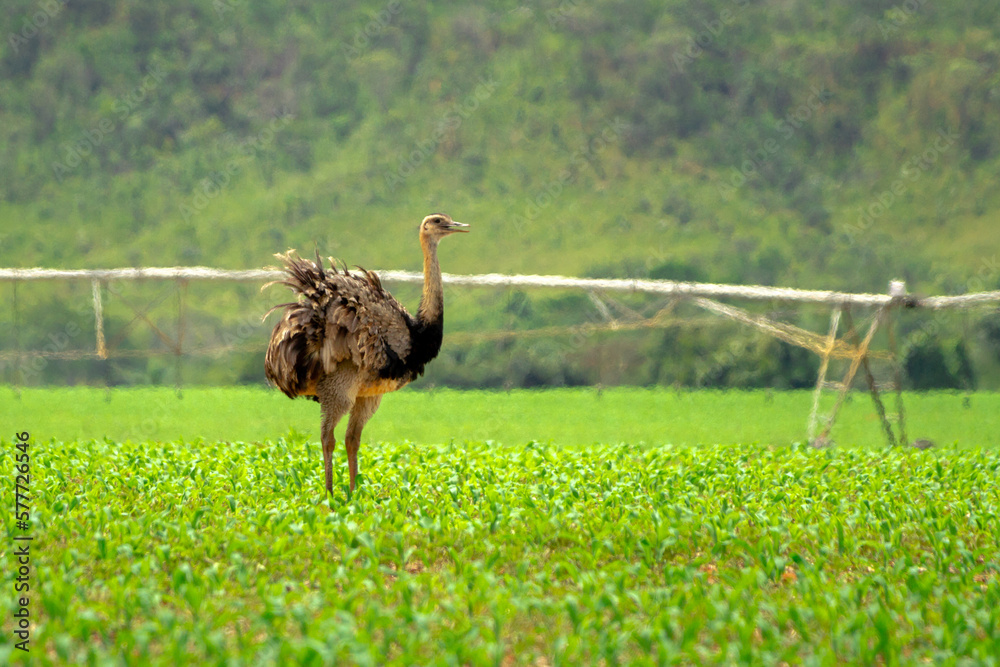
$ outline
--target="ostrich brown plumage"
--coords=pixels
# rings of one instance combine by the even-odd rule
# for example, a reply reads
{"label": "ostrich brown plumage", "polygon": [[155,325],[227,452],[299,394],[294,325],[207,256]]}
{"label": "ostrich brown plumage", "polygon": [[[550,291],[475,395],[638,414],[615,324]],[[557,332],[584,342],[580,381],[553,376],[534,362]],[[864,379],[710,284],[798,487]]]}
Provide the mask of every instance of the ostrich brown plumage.
{"label": "ostrich brown plumage", "polygon": [[274,328],[264,360],[267,379],[291,398],[307,396],[321,403],[321,434],[326,490],[332,493],[332,456],[335,445],[334,428],[343,416],[350,412],[345,438],[351,491],[355,489],[357,457],[362,429],[377,409],[384,394],[401,388],[423,373],[425,365],[439,353],[443,332],[443,297],[441,272],[437,257],[438,241],[451,233],[468,231],[467,224],[456,222],[443,213],[424,217],[418,233],[423,254],[424,285],[417,314],[415,318],[383,288],[376,273],[362,269],[352,274],[345,268],[339,272],[333,262],[327,271],[318,254],[315,262],[298,257],[293,250],[275,256],[284,262],[287,278],[276,283],[289,286],[298,297],[296,302],[277,305],[270,310],[285,307],[283,316]]}

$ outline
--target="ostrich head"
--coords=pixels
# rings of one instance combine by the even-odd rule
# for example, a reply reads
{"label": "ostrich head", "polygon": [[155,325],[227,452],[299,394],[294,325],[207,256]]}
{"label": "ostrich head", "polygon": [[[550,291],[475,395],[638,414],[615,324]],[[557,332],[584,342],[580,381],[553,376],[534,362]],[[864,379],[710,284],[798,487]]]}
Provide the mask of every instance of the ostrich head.
{"label": "ostrich head", "polygon": [[458,232],[468,232],[469,225],[459,222],[453,221],[447,214],[432,214],[424,218],[420,227],[420,233],[421,239],[436,241],[445,236]]}

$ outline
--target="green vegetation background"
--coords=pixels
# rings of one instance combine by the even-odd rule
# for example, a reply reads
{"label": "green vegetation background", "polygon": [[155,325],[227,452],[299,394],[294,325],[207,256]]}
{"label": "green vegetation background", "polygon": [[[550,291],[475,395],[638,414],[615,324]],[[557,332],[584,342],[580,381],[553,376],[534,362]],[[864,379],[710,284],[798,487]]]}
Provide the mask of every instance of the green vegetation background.
{"label": "green vegetation background", "polygon": [[[442,248],[445,270],[665,278],[884,292],[889,278],[903,278],[914,293],[953,293],[1000,288],[996,222],[1000,204],[1000,19],[993,3],[844,2],[830,8],[799,0],[779,5],[741,0],[517,3],[373,2],[101,1],[65,4],[12,0],[0,19],[0,265],[77,268],[152,265],[258,268],[289,247],[332,255],[373,268],[419,269],[415,225],[424,214],[441,209],[475,226],[475,232]],[[800,387],[815,377],[811,358],[741,329],[667,329],[622,336],[589,336],[577,345],[558,339],[450,343],[427,381],[456,386],[528,386],[603,383]],[[1000,318],[979,312],[970,318],[908,318],[902,329],[912,387],[1000,387]],[[88,285],[34,285],[17,293],[4,283],[0,321],[2,347],[36,349],[66,334],[69,348],[93,348]],[[588,299],[570,293],[449,293],[449,332],[577,324],[595,316]],[[187,317],[188,340],[263,342],[267,332],[255,318],[284,295],[261,298],[239,288],[192,289]],[[1,368],[7,382],[172,382],[179,372],[170,361],[137,359]],[[259,353],[245,353],[188,365],[180,371],[187,382],[261,382]],[[172,322],[174,301],[153,286],[119,286],[123,298],[162,304],[149,317],[165,327]],[[119,343],[122,348],[162,348],[154,334],[135,326]],[[122,331],[133,315],[108,294],[108,331]],[[825,313],[784,314],[822,331]],[[627,304],[653,311],[657,305],[636,299]],[[404,288],[401,296],[413,306],[417,291]]]}

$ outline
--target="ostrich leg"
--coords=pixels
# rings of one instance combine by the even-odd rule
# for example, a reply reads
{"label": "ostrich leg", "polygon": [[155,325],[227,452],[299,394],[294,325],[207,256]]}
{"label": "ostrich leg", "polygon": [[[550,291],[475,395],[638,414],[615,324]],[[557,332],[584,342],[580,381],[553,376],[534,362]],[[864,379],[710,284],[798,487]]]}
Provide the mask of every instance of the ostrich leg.
{"label": "ostrich leg", "polygon": [[[321,437],[325,476],[325,487],[328,493],[332,493],[332,457],[336,442],[334,435],[334,430],[337,424],[350,408],[350,404],[345,400],[322,400],[321,405],[322,418],[321,427]],[[353,487],[353,475],[352,477],[352,489]]]}
{"label": "ostrich leg", "polygon": [[355,487],[355,479],[358,471],[357,460],[357,455],[359,448],[362,429],[378,408],[381,400],[381,395],[362,397],[357,398],[351,411],[345,438],[345,446],[348,458],[350,481],[350,489],[353,493]]}

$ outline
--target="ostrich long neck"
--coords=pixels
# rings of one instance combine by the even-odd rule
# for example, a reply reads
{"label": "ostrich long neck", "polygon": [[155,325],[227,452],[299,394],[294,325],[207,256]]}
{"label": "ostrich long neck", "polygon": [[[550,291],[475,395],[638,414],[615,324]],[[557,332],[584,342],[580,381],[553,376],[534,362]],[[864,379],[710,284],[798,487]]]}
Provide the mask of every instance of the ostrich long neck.
{"label": "ostrich long neck", "polygon": [[424,258],[423,267],[424,281],[421,299],[417,314],[417,319],[421,324],[441,323],[443,319],[443,295],[441,271],[437,257],[437,249],[438,239],[420,237]]}

